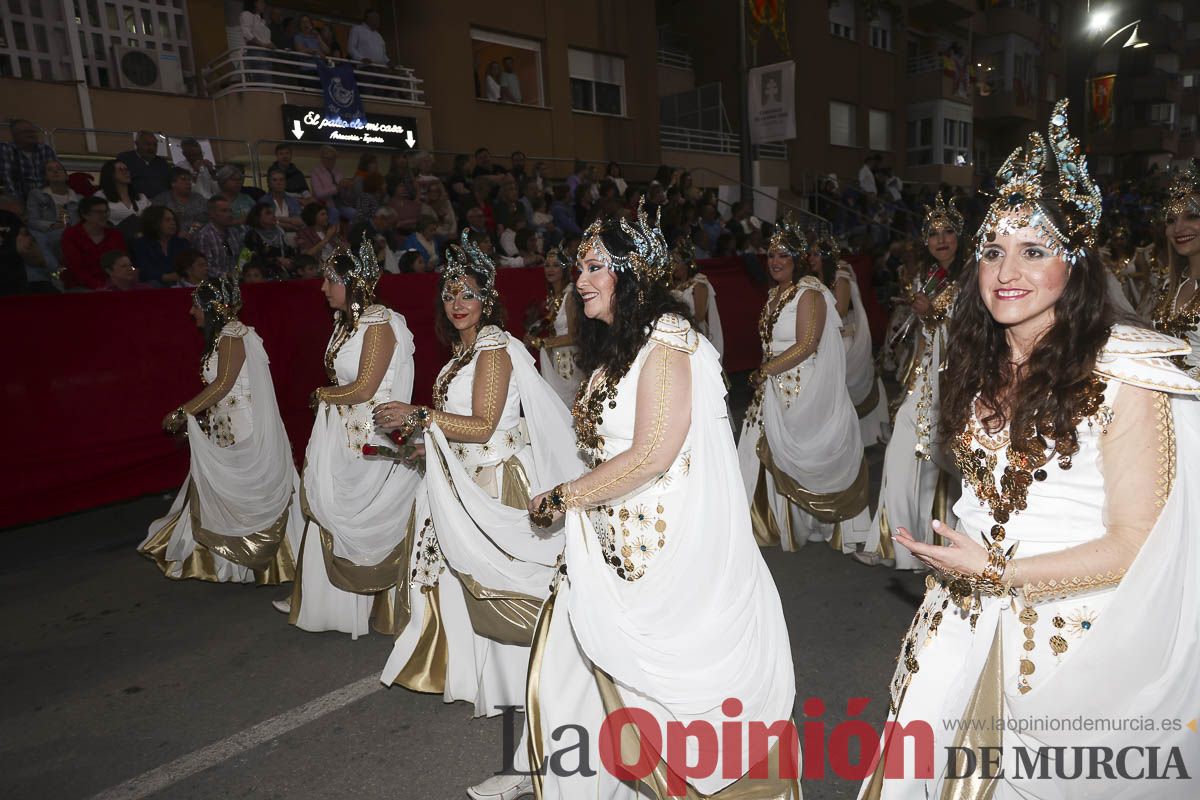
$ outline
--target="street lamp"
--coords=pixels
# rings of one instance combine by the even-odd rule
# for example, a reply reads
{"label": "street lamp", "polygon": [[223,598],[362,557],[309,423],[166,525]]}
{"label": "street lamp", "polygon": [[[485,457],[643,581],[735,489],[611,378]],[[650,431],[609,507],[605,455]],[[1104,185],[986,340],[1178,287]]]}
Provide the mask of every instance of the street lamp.
{"label": "street lamp", "polygon": [[1098,33],[1108,27],[1112,20],[1114,13],[1110,8],[1103,8],[1091,13],[1091,18],[1088,24],[1089,29],[1094,33]]}
{"label": "street lamp", "polygon": [[1139,39],[1137,35],[1138,31],[1139,19],[1122,27],[1107,38],[1101,45],[1101,48],[1105,46],[1122,33],[1132,27],[1133,33],[1122,47],[1136,49],[1146,47],[1149,43],[1144,40]]}

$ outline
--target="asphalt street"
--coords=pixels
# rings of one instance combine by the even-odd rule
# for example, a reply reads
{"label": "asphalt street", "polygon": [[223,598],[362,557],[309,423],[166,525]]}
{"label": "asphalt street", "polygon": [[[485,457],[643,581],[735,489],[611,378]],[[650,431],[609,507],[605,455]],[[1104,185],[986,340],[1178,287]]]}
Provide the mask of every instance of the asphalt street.
{"label": "asphalt street", "polygon": [[[150,521],[166,511],[170,497],[152,496],[1,533],[9,556],[0,570],[0,610],[5,623],[0,664],[0,793],[11,800],[89,798],[386,798],[390,800],[449,800],[467,797],[463,789],[501,768],[503,726],[499,719],[473,719],[470,706],[380,685],[377,678],[392,645],[389,637],[307,633],[289,626],[269,602],[286,590],[168,580],[134,549]],[[796,721],[802,723],[805,699],[821,699],[826,735],[846,717],[849,697],[871,698],[862,717],[879,726],[887,712],[886,692],[899,644],[922,590],[921,577],[861,565],[823,545],[809,545],[797,553],[764,551],[786,611],[797,677]],[[802,783],[808,800],[854,798],[858,786],[827,771],[825,779]],[[869,449],[873,487],[878,487],[882,446]]]}

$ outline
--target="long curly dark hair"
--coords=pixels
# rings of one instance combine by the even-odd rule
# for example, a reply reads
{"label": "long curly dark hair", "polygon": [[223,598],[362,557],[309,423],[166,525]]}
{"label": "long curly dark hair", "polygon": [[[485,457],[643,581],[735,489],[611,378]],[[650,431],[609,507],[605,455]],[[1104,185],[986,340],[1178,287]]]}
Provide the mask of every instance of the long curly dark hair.
{"label": "long curly dark hair", "polygon": [[[1067,456],[1077,449],[1075,429],[1098,356],[1117,317],[1108,299],[1105,269],[1096,251],[1088,249],[1083,259],[1072,266],[1066,286],[1054,306],[1054,322],[1033,348],[1021,370],[1014,369],[1004,327],[995,321],[986,307],[979,286],[979,264],[972,258],[960,279],[960,289],[949,328],[947,362],[940,381],[940,431],[944,441],[952,441],[967,427],[978,396],[983,426],[994,431],[1009,423],[1014,443],[1046,451],[1054,438],[1054,451]],[[1042,200],[1052,222],[1062,230],[1067,227],[1060,208],[1052,198]]]}
{"label": "long curly dark hair", "polygon": [[[615,272],[616,283],[613,299],[613,321],[611,325],[600,320],[587,318],[582,309],[583,305],[579,292],[574,292],[571,302],[575,303],[579,325],[579,354],[577,363],[587,375],[602,367],[606,374],[616,381],[625,374],[649,338],[651,328],[663,314],[674,313],[690,320],[687,306],[675,299],[666,283],[670,276],[652,283],[638,279],[629,273]],[[599,235],[608,252],[619,259],[634,250],[633,241],[620,227],[618,219],[610,219],[603,223]],[[580,261],[585,254],[579,253]]]}
{"label": "long curly dark hair", "polygon": [[[441,297],[446,281],[444,272],[438,283],[438,287],[435,297],[435,333],[440,343],[448,347],[452,347],[460,341],[459,331],[455,328],[446,313]],[[478,325],[479,330],[490,325],[497,326],[503,330],[506,322],[506,308],[497,296],[490,313],[482,313]],[[485,285],[485,277],[469,267],[465,271],[467,276],[474,278],[480,288]]]}

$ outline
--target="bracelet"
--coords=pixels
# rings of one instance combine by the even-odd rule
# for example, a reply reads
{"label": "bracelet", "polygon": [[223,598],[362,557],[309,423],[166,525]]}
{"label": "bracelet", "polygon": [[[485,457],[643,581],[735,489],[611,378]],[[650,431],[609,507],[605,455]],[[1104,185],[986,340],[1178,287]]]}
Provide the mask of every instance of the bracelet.
{"label": "bracelet", "polygon": [[530,521],[541,527],[548,527],[552,524],[556,514],[564,514],[568,509],[573,497],[566,484],[562,483],[554,487],[540,502],[538,508],[530,512]]}
{"label": "bracelet", "polygon": [[318,409],[323,401],[323,395],[322,391],[319,387],[311,393],[309,400],[309,407],[311,411],[315,413]]}
{"label": "bracelet", "polygon": [[181,405],[170,414],[164,425],[165,430],[169,433],[177,433],[186,426],[187,414],[185,407]]}
{"label": "bracelet", "polygon": [[532,336],[530,342],[531,347],[536,350],[540,350],[544,348],[544,338],[540,336]]}
{"label": "bracelet", "polygon": [[959,604],[977,594],[999,597],[1010,594],[1015,575],[1015,564],[1009,580],[1005,581],[1004,576],[1013,560],[1018,542],[1004,550],[1000,540],[994,539],[989,540],[987,534],[981,534],[981,539],[987,551],[988,563],[980,574],[970,575],[953,572],[947,574],[948,583],[947,587],[954,601]]}
{"label": "bracelet", "polygon": [[423,432],[429,429],[432,423],[432,414],[429,408],[421,406],[415,408],[403,421],[395,432],[400,440],[407,439],[419,430]]}

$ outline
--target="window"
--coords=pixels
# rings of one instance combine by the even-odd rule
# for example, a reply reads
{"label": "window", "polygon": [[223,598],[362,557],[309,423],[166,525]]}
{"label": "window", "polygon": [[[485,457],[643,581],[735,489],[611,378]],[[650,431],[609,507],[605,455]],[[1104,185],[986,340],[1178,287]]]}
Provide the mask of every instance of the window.
{"label": "window", "polygon": [[1195,88],[1198,82],[1196,73],[1189,73],[1182,76],[1182,84],[1183,88]]}
{"label": "window", "polygon": [[830,144],[840,146],[853,147],[857,146],[855,119],[856,107],[852,105],[835,101],[831,101],[829,105],[830,121]]}
{"label": "window", "polygon": [[830,32],[833,36],[851,40],[855,40],[855,13],[854,0],[833,0],[829,7],[829,16]]}
{"label": "window", "polygon": [[891,112],[870,109],[868,113],[868,130],[869,148],[874,151],[887,151],[892,149],[891,125]]}
{"label": "window", "polygon": [[909,166],[920,166],[933,164],[933,118],[926,117],[921,119],[909,119],[907,127],[907,149],[908,153],[907,162]]}
{"label": "window", "polygon": [[1151,125],[1157,125],[1169,127],[1173,125],[1175,118],[1175,103],[1156,103],[1149,106],[1149,117]]}
{"label": "window", "polygon": [[891,12],[885,9],[878,9],[876,18],[869,23],[870,43],[872,47],[890,52],[892,51],[892,23]]}
{"label": "window", "polygon": [[626,112],[625,91],[625,66],[623,58],[580,50],[568,49],[570,80],[573,110],[616,116],[624,116]]}
{"label": "window", "polygon": [[943,122],[942,152],[943,156],[941,163],[945,165],[965,166],[969,161],[971,146],[971,122],[947,118]]}
{"label": "window", "polygon": [[544,104],[541,56],[541,45],[537,41],[483,30],[471,29],[475,96],[479,99],[539,106]]}
{"label": "window", "polygon": [[949,99],[912,105],[907,110],[907,162],[910,166],[939,165],[965,166],[972,163],[972,107]]}

